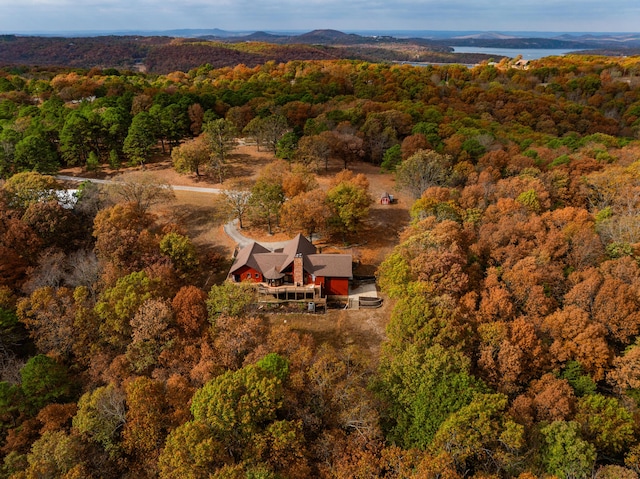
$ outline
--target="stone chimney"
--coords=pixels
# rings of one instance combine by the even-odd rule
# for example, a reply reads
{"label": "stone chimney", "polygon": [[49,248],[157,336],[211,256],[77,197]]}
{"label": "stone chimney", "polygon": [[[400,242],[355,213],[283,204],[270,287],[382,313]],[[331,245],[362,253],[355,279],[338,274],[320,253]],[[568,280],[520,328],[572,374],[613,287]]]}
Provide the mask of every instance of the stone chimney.
{"label": "stone chimney", "polygon": [[293,281],[296,286],[302,286],[304,283],[304,278],[303,259],[302,254],[298,253],[294,258],[293,267]]}

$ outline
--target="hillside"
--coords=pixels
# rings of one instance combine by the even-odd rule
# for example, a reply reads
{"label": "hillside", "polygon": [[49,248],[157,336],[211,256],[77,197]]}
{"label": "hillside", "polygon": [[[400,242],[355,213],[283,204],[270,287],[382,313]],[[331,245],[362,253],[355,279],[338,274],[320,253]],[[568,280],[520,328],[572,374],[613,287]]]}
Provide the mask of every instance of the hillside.
{"label": "hillside", "polygon": [[299,60],[353,59],[375,62],[398,61],[426,61],[446,63],[476,63],[489,57],[482,55],[453,55],[450,48],[420,39],[397,39],[390,37],[366,37],[329,30],[318,30],[297,36],[282,36],[259,32],[247,36],[231,37],[176,38],[161,36],[109,36],[62,38],[40,37],[27,37],[8,35],[0,37],[0,66],[57,66],[61,67],[139,69],[158,74],[164,74],[174,71],[187,71],[208,63],[216,68],[241,64],[253,67],[269,61],[284,62]]}

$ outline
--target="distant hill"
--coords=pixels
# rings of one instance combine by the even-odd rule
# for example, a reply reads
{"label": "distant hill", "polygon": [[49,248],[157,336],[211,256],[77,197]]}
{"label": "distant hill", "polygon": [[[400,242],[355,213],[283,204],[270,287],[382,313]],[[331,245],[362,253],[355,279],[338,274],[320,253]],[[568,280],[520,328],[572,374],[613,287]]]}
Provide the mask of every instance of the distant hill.
{"label": "distant hill", "polygon": [[161,74],[173,71],[187,71],[204,64],[220,67],[242,64],[251,67],[270,61],[353,59],[374,62],[417,62],[473,64],[490,58],[480,54],[454,54],[452,46],[468,46],[525,49],[529,48],[591,50],[611,55],[630,54],[640,47],[640,35],[562,35],[555,38],[526,38],[492,32],[472,33],[449,39],[401,38],[388,35],[361,35],[327,29],[298,34],[279,34],[260,32],[245,34],[215,29],[175,30],[164,32],[164,36],[120,35],[102,36],[60,37],[0,35],[0,66],[26,65],[30,66],[88,68],[97,67],[141,70]]}
{"label": "distant hill", "polygon": [[[251,67],[270,61],[282,62],[301,60],[356,59],[374,62],[387,61],[426,61],[460,63],[471,61],[469,57],[462,57],[452,54],[450,48],[424,39],[397,39],[390,37],[368,37],[331,30],[317,30],[300,35],[276,35],[264,32],[256,32],[248,35],[220,37],[208,34],[202,37],[139,36],[54,37],[7,35],[0,36],[0,66],[26,65],[31,66],[55,67],[107,68],[134,69],[163,74],[173,71],[186,71],[207,63],[216,68],[241,64]],[[216,33],[224,35],[224,31],[206,30],[189,32]],[[482,60],[483,56],[474,56],[473,61]],[[171,33],[182,33],[180,29]]]}
{"label": "distant hill", "polygon": [[615,49],[636,48],[640,47],[640,34],[609,34],[605,35],[587,34],[579,35],[565,34],[552,37],[524,37],[507,35],[486,32],[436,40],[437,44],[453,46],[471,46],[497,48],[513,48],[530,49],[534,48],[551,49],[590,49],[602,48]]}

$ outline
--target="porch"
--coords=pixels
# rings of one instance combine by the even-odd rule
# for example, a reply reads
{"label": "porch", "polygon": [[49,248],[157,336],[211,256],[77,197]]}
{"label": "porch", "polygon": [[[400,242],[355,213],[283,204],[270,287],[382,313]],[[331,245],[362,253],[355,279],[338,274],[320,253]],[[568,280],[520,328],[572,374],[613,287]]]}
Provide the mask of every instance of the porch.
{"label": "porch", "polygon": [[311,284],[302,286],[288,285],[271,286],[267,283],[257,283],[258,297],[258,302],[265,303],[279,303],[300,302],[315,303],[319,305],[326,305],[326,298],[322,297],[322,289],[320,285]]}

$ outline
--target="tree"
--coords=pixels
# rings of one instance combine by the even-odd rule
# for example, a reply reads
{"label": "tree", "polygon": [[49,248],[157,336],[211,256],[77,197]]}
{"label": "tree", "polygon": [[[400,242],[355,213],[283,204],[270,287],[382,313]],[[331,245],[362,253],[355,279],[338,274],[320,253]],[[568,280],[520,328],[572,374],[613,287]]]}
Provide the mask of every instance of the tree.
{"label": "tree", "polygon": [[508,401],[506,396],[498,394],[478,394],[468,405],[453,413],[440,427],[433,440],[431,448],[435,453],[448,453],[461,471],[485,469],[490,472],[494,467],[506,472],[513,468],[514,457],[525,444],[523,426],[514,422],[506,413]]}
{"label": "tree", "polygon": [[132,331],[131,321],[138,309],[146,300],[158,296],[159,281],[155,279],[149,278],[145,272],[135,272],[119,279],[114,286],[104,291],[95,307],[95,311],[102,321],[100,328],[102,339],[116,348],[121,348],[131,341]]}
{"label": "tree", "polygon": [[72,389],[66,368],[49,357],[44,355],[36,355],[29,359],[20,372],[21,378],[21,388],[24,394],[26,403],[25,408],[29,412],[34,413],[46,405],[53,402],[62,402],[71,396]]}
{"label": "tree", "polygon": [[447,182],[451,165],[451,157],[440,154],[432,150],[420,150],[396,167],[396,181],[400,187],[409,191],[415,199],[419,198],[425,190],[431,186],[444,186]]}
{"label": "tree", "polygon": [[303,164],[310,165],[314,165],[315,169],[319,169],[320,165],[324,165],[325,171],[328,171],[328,160],[331,154],[331,146],[329,140],[322,135],[305,136],[299,140],[296,156]]}
{"label": "tree", "polygon": [[405,448],[416,447],[422,449],[427,447],[442,424],[449,416],[471,402],[476,393],[485,391],[485,385],[470,374],[470,361],[460,352],[437,345],[424,349],[421,345],[410,344],[400,352],[383,357],[379,370],[379,381],[375,388],[387,404],[387,410],[383,412],[383,424],[388,440]]}
{"label": "tree", "polygon": [[135,372],[142,373],[147,372],[158,363],[158,359],[170,337],[170,328],[174,323],[173,312],[167,302],[153,298],[144,301],[137,310],[130,322],[132,332],[131,341],[127,346],[125,354]]}
{"label": "tree", "polygon": [[198,103],[194,103],[188,107],[187,113],[190,121],[190,130],[193,135],[196,136],[200,134],[202,130],[203,120],[205,112],[201,105]]}
{"label": "tree", "polygon": [[82,227],[78,223],[76,215],[68,208],[63,207],[58,200],[32,202],[23,215],[22,220],[34,230],[42,240],[45,247],[51,246],[56,247],[63,251],[68,251],[73,249],[77,245]]}
{"label": "tree", "polygon": [[84,394],[78,401],[78,410],[73,420],[73,426],[82,434],[103,446],[107,452],[112,453],[118,451],[120,444],[120,435],[123,427],[126,422],[125,394],[110,383],[106,386],[102,386]]}
{"label": "tree", "polygon": [[17,144],[22,138],[22,134],[12,128],[6,126],[2,129],[0,129],[0,178],[8,178],[14,174],[26,170],[30,170],[24,166],[26,165],[18,165],[15,161],[15,149]]}
{"label": "tree", "polygon": [[161,253],[170,258],[174,265],[181,273],[186,274],[193,271],[199,264],[196,248],[189,237],[173,232],[169,232],[161,239],[159,244]]}
{"label": "tree", "polygon": [[294,132],[288,132],[283,135],[277,143],[276,152],[275,157],[283,159],[291,163],[296,155],[298,146],[298,142],[299,138]]}
{"label": "tree", "polygon": [[369,205],[373,202],[367,190],[353,181],[342,181],[327,192],[327,202],[332,211],[332,215],[329,219],[329,224],[342,234],[343,240],[345,240],[348,233],[353,233],[357,232],[363,220],[368,216],[369,210]]}
{"label": "tree", "polygon": [[126,419],[122,432],[122,446],[127,453],[143,459],[145,464],[144,470],[148,471],[156,467],[158,451],[164,443],[168,424],[166,420],[167,406],[165,399],[165,388],[163,382],[143,377],[139,377],[128,382],[125,387],[127,408]]}
{"label": "tree", "polygon": [[285,133],[289,132],[289,127],[285,116],[275,114],[263,118],[257,117],[250,121],[245,128],[244,132],[255,138],[259,145],[266,144],[270,151],[275,155],[277,152],[278,143]]}
{"label": "tree", "polygon": [[209,479],[212,471],[231,461],[222,442],[212,437],[209,426],[203,422],[189,421],[174,429],[168,436],[159,457],[158,463],[160,479]]}
{"label": "tree", "polygon": [[381,167],[382,172],[391,172],[395,171],[397,167],[402,161],[402,154],[401,150],[400,145],[394,145],[386,150],[382,158]]}
{"label": "tree", "polygon": [[215,378],[206,384],[193,395],[191,410],[195,421],[201,422],[209,426],[212,437],[226,444],[229,449],[241,454],[243,450],[265,426],[276,419],[276,413],[282,404],[282,381],[257,365],[249,365],[237,371],[229,371]]}
{"label": "tree", "polygon": [[550,347],[550,352],[558,361],[563,362],[570,360],[576,360],[597,380],[602,378],[605,370],[611,359],[611,352],[610,347],[606,340],[606,331],[603,324],[590,320],[588,313],[575,306],[569,305],[545,318],[543,325],[543,329],[550,332],[553,342]]}
{"label": "tree", "polygon": [[17,314],[21,322],[25,325],[39,350],[46,353],[69,355],[73,348],[76,339],[74,326],[76,306],[72,291],[66,288],[57,288],[45,287],[36,290],[27,298],[23,298],[18,304]]}
{"label": "tree", "polygon": [[544,440],[542,451],[542,458],[546,469],[549,474],[555,474],[561,479],[586,479],[591,477],[596,457],[595,447],[582,439],[580,435],[580,425],[575,422],[556,421],[541,429]]}
{"label": "tree", "polygon": [[67,115],[65,121],[64,125],[60,133],[60,150],[65,161],[69,165],[85,164],[89,156],[90,152],[94,151],[95,144],[93,136],[93,131],[96,125],[92,125],[85,114],[81,111],[76,110]]}
{"label": "tree", "polygon": [[349,128],[344,129],[344,131],[339,131],[323,132],[321,135],[329,141],[332,153],[343,161],[343,169],[347,169],[349,163],[363,158],[365,154],[364,145],[364,140]]}
{"label": "tree", "polygon": [[567,381],[556,377],[550,373],[546,373],[539,379],[531,382],[527,393],[532,399],[532,407],[535,413],[535,418],[540,422],[544,421],[549,422],[566,420],[573,415],[575,404],[575,395],[571,387]]}
{"label": "tree", "polygon": [[192,140],[188,140],[181,145],[173,149],[171,155],[175,170],[181,173],[195,173],[198,178],[201,174],[200,169],[209,163],[210,157],[209,146],[201,136]]}
{"label": "tree", "polygon": [[155,257],[159,256],[158,239],[148,231],[154,217],[148,213],[140,212],[134,203],[122,203],[102,210],[98,213],[94,221],[93,235],[96,239],[95,252],[98,258],[105,263],[109,263],[121,271],[129,272],[142,269],[149,264]]}
{"label": "tree", "polygon": [[128,156],[132,164],[139,164],[144,165],[150,156],[152,147],[156,144],[158,136],[157,123],[148,112],[142,111],[134,116],[125,139],[123,150]]}
{"label": "tree", "polygon": [[218,285],[214,285],[209,292],[207,302],[207,307],[209,314],[209,321],[214,324],[218,316],[225,315],[235,317],[243,316],[251,305],[255,303],[255,288],[250,284],[235,284],[228,282]]}
{"label": "tree", "polygon": [[238,221],[241,230],[243,227],[243,218],[249,210],[251,205],[251,191],[247,190],[233,188],[235,189],[226,189],[222,191],[226,202],[232,212]]}
{"label": "tree", "polygon": [[35,265],[41,241],[32,229],[23,222],[7,207],[5,202],[0,197],[0,285],[14,289],[21,287],[26,278],[27,268]]}
{"label": "tree", "polygon": [[14,158],[16,166],[15,171],[36,171],[45,174],[55,173],[59,169],[58,156],[50,142],[37,135],[28,135],[22,139],[15,145]]}
{"label": "tree", "polygon": [[325,228],[331,213],[327,203],[327,195],[322,189],[318,188],[313,190],[300,194],[285,202],[282,208],[281,214],[282,218],[281,222],[283,227],[288,231],[293,234],[301,232],[305,234],[312,242],[314,234],[321,231]]}
{"label": "tree", "polygon": [[86,457],[81,442],[77,436],[67,434],[63,431],[46,431],[38,440],[33,443],[31,450],[27,456],[28,465],[24,477],[52,478],[57,477],[73,478],[80,477],[87,477],[89,473],[85,465]]}
{"label": "tree", "polygon": [[112,154],[115,154],[119,162],[119,156],[122,152],[123,145],[126,138],[131,121],[131,115],[125,107],[121,106],[109,107],[103,110],[100,115],[100,123],[104,138],[104,142],[102,156],[104,156],[104,151],[108,151]]}
{"label": "tree", "polygon": [[286,198],[290,199],[298,195],[312,190],[318,188],[318,183],[313,173],[307,166],[300,164],[294,164],[289,169],[284,171],[281,176],[281,184]]}
{"label": "tree", "polygon": [[252,188],[250,200],[251,210],[254,216],[261,222],[266,223],[268,233],[272,235],[272,227],[274,223],[277,223],[280,216],[280,210],[285,199],[284,193],[281,185],[277,183],[271,182],[266,179],[259,179]]}
{"label": "tree", "polygon": [[599,454],[607,454],[620,455],[634,440],[634,421],[631,414],[620,404],[616,398],[606,397],[599,394],[591,394],[579,399],[576,410],[575,421],[581,425],[582,436],[596,447]]}
{"label": "tree", "polygon": [[2,187],[2,192],[11,208],[17,208],[25,211],[31,204],[42,201],[57,201],[58,197],[57,193],[62,190],[62,186],[55,178],[35,172],[23,172],[14,175],[6,181]]}
{"label": "tree", "polygon": [[[179,142],[183,138],[189,134],[189,120],[186,105],[182,105],[177,103],[170,103],[171,99],[164,105],[157,103],[150,108],[148,113],[155,124],[155,130],[157,133],[157,138],[161,140],[162,150],[165,154],[165,141],[168,142],[170,148],[169,153]],[[153,100],[156,101],[164,96],[159,95]]]}
{"label": "tree", "polygon": [[218,119],[216,120],[207,122],[204,126],[205,138],[211,152],[210,157],[211,164],[213,168],[217,173],[219,183],[223,183],[228,156],[235,146],[235,140],[238,133],[232,123],[224,119]]}
{"label": "tree", "polygon": [[175,196],[172,187],[152,173],[146,172],[132,172],[119,175],[113,178],[113,182],[109,187],[109,191],[117,200],[133,204],[139,212],[145,212],[155,205],[175,200]]}
{"label": "tree", "polygon": [[178,325],[186,334],[195,333],[202,329],[207,320],[207,308],[206,304],[207,294],[200,289],[194,286],[184,286],[177,292],[172,301],[172,307],[175,313],[176,321]]}

